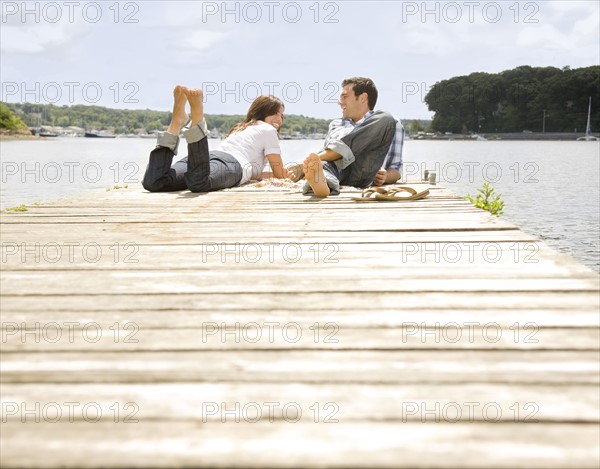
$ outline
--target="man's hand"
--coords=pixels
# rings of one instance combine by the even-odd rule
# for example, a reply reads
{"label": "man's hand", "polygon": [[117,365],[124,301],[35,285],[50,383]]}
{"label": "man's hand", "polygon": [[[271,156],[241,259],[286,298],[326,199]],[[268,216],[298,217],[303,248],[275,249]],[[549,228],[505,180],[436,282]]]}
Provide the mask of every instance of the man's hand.
{"label": "man's hand", "polygon": [[387,172],[385,169],[380,169],[376,174],[376,175],[373,181],[373,185],[377,186],[381,186],[382,185],[386,182]]}
{"label": "man's hand", "polygon": [[287,167],[287,172],[289,179],[293,181],[294,182],[296,182],[300,180],[304,177],[303,166],[303,162],[299,163],[295,163],[288,166]]}

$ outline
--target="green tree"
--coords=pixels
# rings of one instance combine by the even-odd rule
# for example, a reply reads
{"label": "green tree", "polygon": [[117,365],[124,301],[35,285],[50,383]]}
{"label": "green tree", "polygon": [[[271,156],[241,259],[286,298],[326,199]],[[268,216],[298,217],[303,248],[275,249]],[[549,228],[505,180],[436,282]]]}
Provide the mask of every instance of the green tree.
{"label": "green tree", "polygon": [[522,66],[511,70],[507,70],[497,74],[473,73],[467,76],[455,77],[436,83],[425,97],[429,110],[435,112],[432,127],[435,131],[512,132],[520,132],[526,129],[541,132],[545,121],[545,130],[561,132],[572,131],[576,128],[583,130],[586,120],[589,96],[598,97],[597,105],[593,107],[592,124],[593,129],[600,129],[600,66],[594,66],[578,69]]}
{"label": "green tree", "polygon": [[0,102],[0,129],[15,130],[26,130],[27,126],[20,118],[15,115],[5,103]]}

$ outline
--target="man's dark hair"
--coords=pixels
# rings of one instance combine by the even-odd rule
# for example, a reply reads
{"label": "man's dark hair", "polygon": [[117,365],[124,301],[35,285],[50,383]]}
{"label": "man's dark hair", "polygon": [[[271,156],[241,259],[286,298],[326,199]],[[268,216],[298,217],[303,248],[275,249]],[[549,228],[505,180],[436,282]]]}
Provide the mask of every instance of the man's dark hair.
{"label": "man's dark hair", "polygon": [[376,87],[374,83],[371,79],[362,77],[354,77],[343,80],[342,87],[344,87],[352,83],[355,96],[357,97],[366,92],[368,96],[368,105],[370,110],[373,110],[376,104],[378,96],[378,92]]}

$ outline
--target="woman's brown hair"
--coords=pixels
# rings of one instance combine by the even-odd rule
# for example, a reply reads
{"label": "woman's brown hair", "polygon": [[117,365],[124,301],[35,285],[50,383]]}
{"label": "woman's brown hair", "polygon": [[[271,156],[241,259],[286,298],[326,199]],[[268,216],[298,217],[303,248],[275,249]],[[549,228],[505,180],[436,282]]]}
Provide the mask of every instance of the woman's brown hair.
{"label": "woman's brown hair", "polygon": [[285,108],[283,102],[277,97],[269,95],[264,95],[256,98],[251,105],[244,120],[231,128],[224,138],[226,138],[233,133],[241,131],[250,126],[257,124],[257,121],[263,121],[266,117],[277,114],[281,110]]}

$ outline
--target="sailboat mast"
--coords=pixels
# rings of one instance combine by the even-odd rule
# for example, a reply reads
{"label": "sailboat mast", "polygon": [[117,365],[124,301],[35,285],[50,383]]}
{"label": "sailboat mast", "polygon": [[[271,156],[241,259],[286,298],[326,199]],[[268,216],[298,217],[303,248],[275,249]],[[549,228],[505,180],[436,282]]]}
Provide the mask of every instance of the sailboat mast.
{"label": "sailboat mast", "polygon": [[591,126],[591,95],[589,98],[589,103],[588,114],[587,123],[586,134],[587,136],[591,136],[592,135]]}

